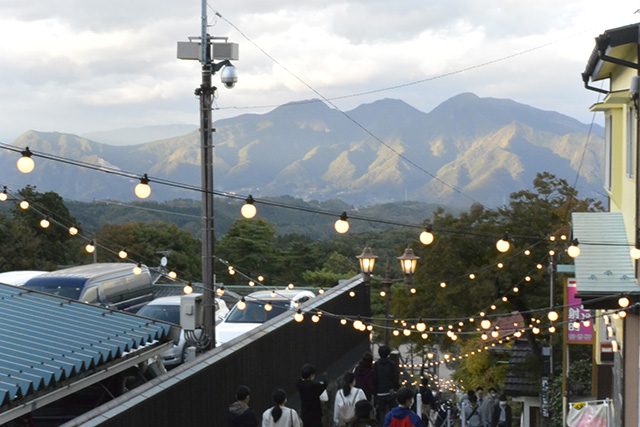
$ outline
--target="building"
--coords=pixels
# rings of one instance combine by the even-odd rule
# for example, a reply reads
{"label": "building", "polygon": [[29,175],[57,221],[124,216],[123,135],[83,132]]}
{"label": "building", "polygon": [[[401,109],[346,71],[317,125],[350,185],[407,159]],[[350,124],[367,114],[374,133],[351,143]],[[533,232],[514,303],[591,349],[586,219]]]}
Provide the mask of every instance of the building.
{"label": "building", "polygon": [[[596,394],[598,398],[613,398],[616,411],[616,425],[639,425],[639,401],[640,329],[637,306],[639,289],[638,285],[637,262],[631,258],[630,250],[640,243],[638,239],[640,181],[638,135],[640,118],[638,114],[639,55],[640,23],[608,30],[596,38],[596,43],[582,76],[586,88],[602,94],[602,100],[591,107],[592,111],[604,113],[605,123],[604,164],[604,188],[608,196],[609,213],[574,213],[572,219],[573,236],[579,240],[582,252],[575,262],[578,294],[586,307],[598,310],[595,347],[596,361]],[[621,309],[617,302],[623,297],[629,298],[632,309],[627,310],[627,316],[614,322],[604,325],[604,314]]]}

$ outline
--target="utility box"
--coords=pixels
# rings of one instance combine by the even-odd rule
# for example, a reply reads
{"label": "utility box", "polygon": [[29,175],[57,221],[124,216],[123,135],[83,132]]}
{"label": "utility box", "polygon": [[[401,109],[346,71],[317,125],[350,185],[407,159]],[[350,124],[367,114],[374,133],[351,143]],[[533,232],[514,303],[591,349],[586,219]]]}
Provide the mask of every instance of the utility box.
{"label": "utility box", "polygon": [[[215,60],[239,60],[239,46],[237,43],[219,42],[211,42],[212,52],[209,52],[211,58]],[[201,60],[201,55],[202,51],[200,42],[178,42],[177,47],[177,58],[187,60]]]}
{"label": "utility box", "polygon": [[191,294],[189,295],[185,295],[181,297],[180,312],[180,324],[183,330],[195,330],[202,327],[203,323],[203,298],[202,294]]}

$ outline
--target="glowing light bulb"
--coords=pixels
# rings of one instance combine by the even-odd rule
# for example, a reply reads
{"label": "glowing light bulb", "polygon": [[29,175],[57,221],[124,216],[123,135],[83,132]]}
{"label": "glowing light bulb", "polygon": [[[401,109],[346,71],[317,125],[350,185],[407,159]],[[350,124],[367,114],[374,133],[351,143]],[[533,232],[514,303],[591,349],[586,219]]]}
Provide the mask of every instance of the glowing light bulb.
{"label": "glowing light bulb", "polygon": [[304,320],[304,316],[301,310],[298,310],[296,314],[294,316],[294,320],[299,323],[303,321]]}
{"label": "glowing light bulb", "polygon": [[626,297],[621,297],[620,299],[619,297],[618,303],[621,308],[625,308],[629,306],[630,302],[628,298]]}
{"label": "glowing light bulb", "polygon": [[246,309],[246,301],[244,297],[242,297],[240,301],[237,304],[237,306],[238,310],[242,310]]}
{"label": "glowing light bulb", "polygon": [[489,329],[491,326],[491,321],[487,319],[483,319],[481,322],[481,327],[484,329]]}
{"label": "glowing light bulb", "polygon": [[28,201],[24,200],[22,201],[21,201],[19,205],[21,209],[25,210],[29,208],[29,204]]}
{"label": "glowing light bulb", "polygon": [[78,234],[78,232],[79,232],[77,228],[73,226],[71,226],[68,231],[70,235],[74,236]]}
{"label": "glowing light bulb", "polygon": [[[220,297],[224,296],[225,290],[223,286],[216,288],[216,294]],[[267,311],[269,311],[268,309]]]}
{"label": "glowing light bulb", "polygon": [[20,172],[26,174],[31,172],[34,170],[35,164],[34,160],[31,157],[32,154],[27,146],[24,151],[21,152],[22,156],[17,162],[17,167]]}
{"label": "glowing light bulb", "polygon": [[340,218],[335,222],[334,227],[337,233],[343,234],[346,233],[349,229],[349,224],[347,220],[348,218],[346,212],[343,212]]}
{"label": "glowing light bulb", "polygon": [[50,225],[50,223],[48,219],[47,218],[43,218],[40,222],[40,226],[45,229],[49,227]]}
{"label": "glowing light bulb", "polygon": [[128,252],[127,254],[126,250],[122,249],[123,250],[120,250],[118,254],[119,258],[124,259],[126,259],[128,256]]}
{"label": "glowing light bulb", "polygon": [[447,284],[445,282],[441,282],[440,285],[441,288],[446,288]]}
{"label": "glowing light bulb", "polygon": [[548,319],[553,322],[557,321],[559,317],[558,313],[554,311],[550,311],[548,314]]}
{"label": "glowing light bulb", "polygon": [[271,311],[273,307],[272,306],[271,304],[267,303],[264,307],[265,311]]}
{"label": "glowing light bulb", "polygon": [[420,234],[419,239],[422,244],[427,245],[431,244],[434,240],[434,236],[432,232],[429,230],[425,230]]}
{"label": "glowing light bulb", "polygon": [[499,252],[503,253],[507,252],[510,248],[510,243],[507,239],[509,238],[507,237],[506,236],[496,242],[496,248]]}
{"label": "glowing light bulb", "polygon": [[140,275],[142,273],[142,269],[140,264],[137,264],[132,270],[133,274],[136,275]]}
{"label": "glowing light bulb", "polygon": [[176,279],[177,277],[177,273],[175,271],[172,271],[168,272],[168,277],[171,279]]}
{"label": "glowing light bulb", "polygon": [[93,241],[89,243],[85,246],[86,253],[92,254],[95,250],[95,246],[93,242]]}
{"label": "glowing light bulb", "polygon": [[320,318],[321,317],[316,314],[313,314],[311,318],[312,322],[317,323],[319,322]]}
{"label": "glowing light bulb", "polygon": [[190,295],[193,291],[192,285],[188,284],[184,286],[183,290],[184,294]]}
{"label": "glowing light bulb", "polygon": [[149,180],[147,174],[144,174],[142,178],[140,178],[140,183],[135,186],[134,191],[135,195],[139,198],[141,199],[145,199],[149,197],[151,193],[151,189],[149,185],[148,186]]}
{"label": "glowing light bulb", "polygon": [[636,260],[640,259],[640,248],[636,247],[632,247],[630,250],[630,255],[632,259]]}

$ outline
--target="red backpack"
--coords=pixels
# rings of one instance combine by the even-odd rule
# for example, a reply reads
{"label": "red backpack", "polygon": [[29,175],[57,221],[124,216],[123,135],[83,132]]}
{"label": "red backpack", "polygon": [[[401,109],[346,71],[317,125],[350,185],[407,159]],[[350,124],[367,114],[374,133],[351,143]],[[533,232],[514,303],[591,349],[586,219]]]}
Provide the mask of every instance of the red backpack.
{"label": "red backpack", "polygon": [[409,416],[406,416],[406,417],[400,420],[396,418],[392,417],[390,425],[390,427],[414,427],[411,421]]}

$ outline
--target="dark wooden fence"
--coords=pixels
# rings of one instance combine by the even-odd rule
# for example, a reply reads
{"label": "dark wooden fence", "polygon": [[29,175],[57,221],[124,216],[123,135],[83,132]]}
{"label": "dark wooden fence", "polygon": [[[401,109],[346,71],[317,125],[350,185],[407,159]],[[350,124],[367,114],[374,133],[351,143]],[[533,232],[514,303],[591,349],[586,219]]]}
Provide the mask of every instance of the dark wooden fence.
{"label": "dark wooden fence", "polygon": [[[271,405],[271,393],[276,388],[284,388],[291,397],[291,406],[296,406],[295,380],[299,377],[300,367],[307,362],[315,364],[320,378],[326,373],[330,381],[354,365],[369,348],[369,334],[355,330],[350,322],[342,326],[339,316],[369,316],[369,289],[359,275],[302,305],[304,310],[315,309],[325,313],[318,323],[313,323],[309,314],[302,323],[294,322],[292,311],[279,316],[244,338],[235,340],[200,356],[193,362],[183,365],[72,421],[67,425],[140,426],[153,425],[226,426],[226,409],[233,400],[238,386],[243,384],[249,386],[252,392],[250,405],[259,416]],[[356,294],[352,297],[348,294],[352,291]]]}

